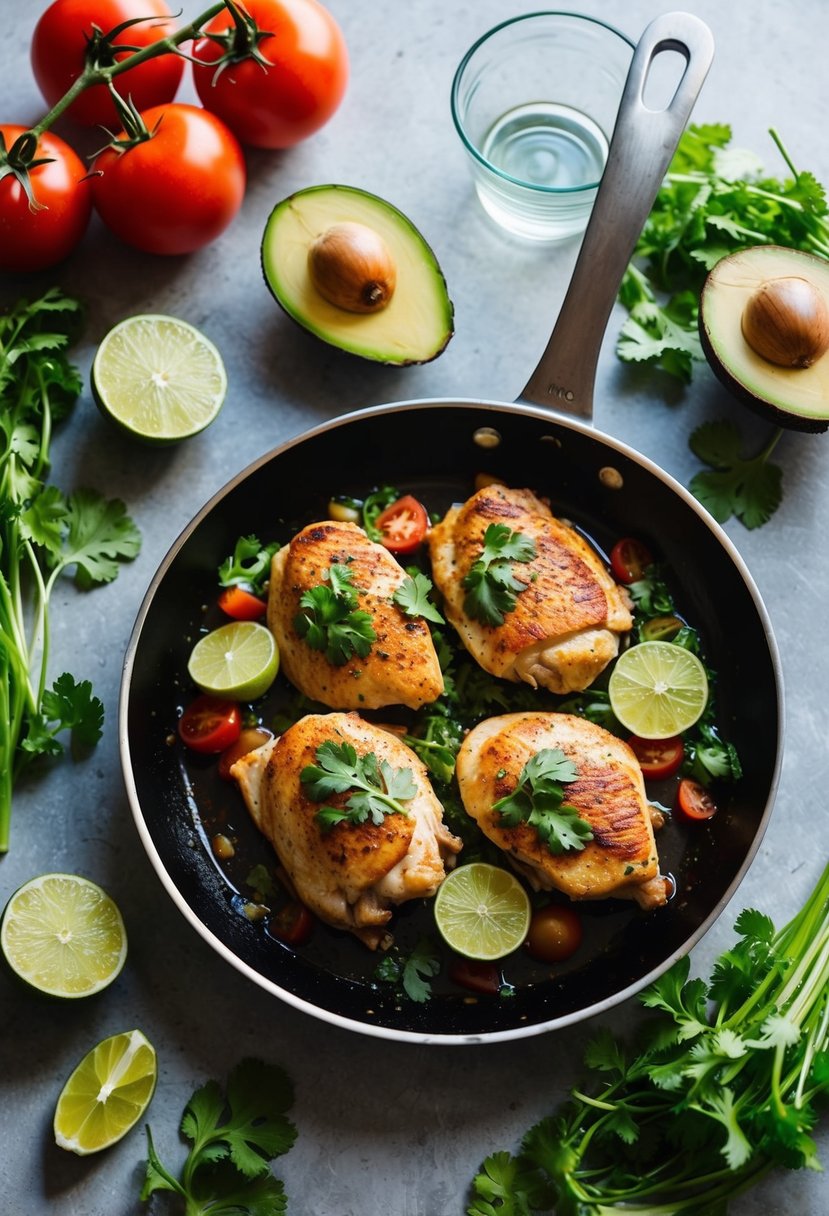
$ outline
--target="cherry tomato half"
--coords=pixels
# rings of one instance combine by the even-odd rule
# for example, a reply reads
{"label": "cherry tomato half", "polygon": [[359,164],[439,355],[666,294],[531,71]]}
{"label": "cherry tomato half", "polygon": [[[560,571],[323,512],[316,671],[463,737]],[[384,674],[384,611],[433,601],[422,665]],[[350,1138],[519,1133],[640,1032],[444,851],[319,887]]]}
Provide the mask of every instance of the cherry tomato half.
{"label": "cherry tomato half", "polygon": [[[225,121],[242,143],[263,148],[287,148],[310,136],[332,116],[342,100],[348,80],[348,55],[342,32],[332,15],[316,0],[245,0],[244,7],[260,30],[269,34],[258,42],[258,60],[240,50],[240,57],[227,62],[218,72],[216,66],[224,48],[209,36],[197,40],[193,49],[193,79],[202,104]],[[205,35],[216,35],[235,28],[232,18],[226,9],[204,27]]]}
{"label": "cherry tomato half", "polygon": [[685,778],[680,781],[677,793],[677,807],[687,818],[696,821],[706,820],[711,818],[717,813],[718,807],[708,791],[702,784],[689,778]]}
{"label": "cherry tomato half", "polygon": [[[6,174],[0,181],[0,269],[13,272],[31,272],[51,267],[69,255],[82,238],[90,218],[92,207],[92,192],[85,165],[69,145],[57,136],[46,131],[39,139],[34,159],[48,158],[47,162],[30,169],[29,178],[36,204],[33,210],[23,187],[13,174]],[[26,130],[24,126],[2,123],[0,128],[7,152]]]}
{"label": "cherry tomato half", "polygon": [[531,956],[539,961],[547,963],[562,962],[569,958],[579,949],[583,936],[583,929],[581,919],[574,909],[566,905],[550,904],[533,911],[526,943],[526,947]]}
{"label": "cherry tomato half", "polygon": [[267,742],[274,736],[266,727],[249,727],[241,730],[238,739],[226,749],[222,751],[218,766],[218,773],[221,778],[227,780],[232,780],[230,769],[236,761]]}
{"label": "cherry tomato half", "polygon": [[498,994],[502,986],[501,976],[497,967],[492,963],[468,959],[458,956],[451,962],[449,974],[453,982],[474,992],[484,994]]}
{"label": "cherry tomato half", "polygon": [[267,602],[238,585],[225,588],[218,597],[218,605],[226,615],[237,620],[256,620],[264,616],[267,609]]}
{"label": "cherry tomato half", "polygon": [[238,141],[220,119],[196,106],[174,103],[149,108],[141,116],[151,136],[119,152],[107,146],[94,161],[92,184],[94,204],[105,224],[122,240],[147,253],[177,255],[196,251],[217,238],[237,214],[243,200],[246,181],[245,159]]}
{"label": "cherry tomato half", "polygon": [[424,541],[428,528],[428,517],[425,507],[411,495],[405,495],[388,506],[378,517],[375,525],[380,531],[382,544],[394,554],[409,554],[418,548]]}
{"label": "cherry tomato half", "polygon": [[[48,105],[53,106],[83,72],[87,48],[96,28],[106,35],[127,20],[138,17],[146,18],[121,31],[112,42],[133,49],[140,49],[173,34],[176,26],[166,0],[55,0],[41,16],[33,32],[30,50],[34,77]],[[172,52],[159,55],[116,76],[113,85],[122,97],[129,98],[138,111],[173,100],[182,78],[185,59]],[[69,106],[67,112],[77,123],[88,126],[113,125],[117,118],[117,111],[106,85],[98,84],[86,88]],[[130,50],[108,55],[102,66],[127,57]]]}
{"label": "cherry tomato half", "polygon": [[617,541],[611,550],[610,557],[610,562],[613,573],[618,581],[628,584],[638,581],[643,578],[647,567],[653,563],[653,557],[650,551],[644,543],[634,538],[624,537]]}
{"label": "cherry tomato half", "polygon": [[630,736],[627,741],[636,756],[645,780],[662,780],[672,776],[678,771],[684,758],[684,744],[682,738],[678,736],[662,739],[644,739],[637,736]]}
{"label": "cherry tomato half", "polygon": [[297,900],[290,900],[269,917],[268,930],[270,934],[286,944],[293,946],[304,945],[309,940],[314,928],[315,921],[313,915],[305,905]]}
{"label": "cherry tomato half", "polygon": [[178,730],[180,738],[190,749],[203,753],[219,753],[225,751],[239,739],[241,731],[241,712],[237,703],[206,694],[197,698],[186,708],[179,721]]}

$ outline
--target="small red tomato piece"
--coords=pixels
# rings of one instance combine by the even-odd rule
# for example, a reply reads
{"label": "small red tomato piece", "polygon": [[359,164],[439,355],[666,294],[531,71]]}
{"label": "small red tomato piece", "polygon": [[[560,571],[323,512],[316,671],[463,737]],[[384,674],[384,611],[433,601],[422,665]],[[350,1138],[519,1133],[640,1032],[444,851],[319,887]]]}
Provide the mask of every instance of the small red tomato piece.
{"label": "small red tomato piece", "polygon": [[502,985],[501,976],[497,967],[491,963],[456,957],[450,967],[450,977],[453,982],[474,992],[485,994],[496,994],[500,992]]}
{"label": "small red tomato piece", "polygon": [[381,534],[381,543],[392,552],[398,554],[409,554],[418,548],[424,541],[428,528],[428,517],[425,507],[411,495],[405,495],[389,506],[377,517],[376,526]]}
{"label": "small red tomato piece", "polygon": [[527,951],[538,961],[552,963],[564,961],[572,956],[580,946],[583,935],[582,922],[576,911],[567,905],[549,904],[533,912],[526,942]]}
{"label": "small red tomato piece", "polygon": [[679,769],[684,758],[684,743],[680,736],[656,740],[644,739],[637,736],[630,736],[627,741],[635,755],[646,780],[661,780],[673,776]]}
{"label": "small red tomato piece", "polygon": [[634,538],[624,537],[617,541],[611,550],[610,561],[612,571],[617,580],[626,584],[631,584],[643,578],[647,567],[653,563],[653,557],[650,551],[644,543]]}
{"label": "small red tomato piece", "polygon": [[216,754],[224,751],[239,739],[241,732],[241,712],[237,703],[205,694],[195,699],[184,711],[179,721],[178,730],[181,740],[192,750],[203,753]]}
{"label": "small red tomato piece", "polygon": [[271,732],[264,727],[249,727],[241,730],[239,737],[233,744],[223,751],[219,759],[218,772],[221,779],[232,780],[230,769],[236,761],[270,740],[273,736]]}
{"label": "small red tomato piece", "polygon": [[290,900],[269,917],[268,928],[271,935],[288,945],[293,946],[304,945],[309,940],[314,928],[314,917],[307,907],[298,900]]}
{"label": "small red tomato piece", "polygon": [[256,620],[264,616],[267,609],[266,601],[248,591],[240,586],[236,585],[225,588],[221,593],[218,599],[218,605],[225,614],[236,620]]}
{"label": "small red tomato piece", "polygon": [[677,795],[677,807],[687,818],[696,821],[706,820],[711,818],[717,813],[718,807],[708,791],[702,784],[689,778],[684,778],[679,784]]}

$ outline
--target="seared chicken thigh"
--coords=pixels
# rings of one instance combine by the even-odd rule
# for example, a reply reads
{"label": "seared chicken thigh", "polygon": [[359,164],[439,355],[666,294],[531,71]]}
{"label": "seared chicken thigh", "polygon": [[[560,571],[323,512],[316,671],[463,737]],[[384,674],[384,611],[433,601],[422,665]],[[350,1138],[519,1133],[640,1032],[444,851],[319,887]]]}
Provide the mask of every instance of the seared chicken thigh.
{"label": "seared chicken thigh", "polygon": [[[445,599],[445,613],[478,663],[492,675],[561,693],[580,691],[590,685],[618,652],[619,634],[630,630],[632,622],[627,593],[616,584],[593,549],[575,529],[552,515],[548,506],[528,489],[514,489],[492,484],[479,491],[462,505],[450,508],[444,519],[430,530],[429,543],[434,581]],[[466,610],[464,578],[481,555],[486,531],[490,524],[501,524],[535,543],[535,556],[526,562],[516,562],[512,573],[526,588],[517,594],[514,610],[507,612],[501,625],[482,624]]]}
{"label": "seared chicken thigh", "polygon": [[[407,574],[387,549],[373,541],[354,523],[327,521],[308,525],[273,556],[270,573],[267,620],[280,648],[282,670],[289,680],[309,698],[335,709],[374,708],[398,703],[413,709],[436,699],[443,692],[443,678],[428,626],[422,617],[407,616],[392,600]],[[375,636],[364,658],[355,653],[338,665],[330,661],[323,649],[314,649],[296,628],[302,594],[330,584],[331,566],[347,567],[357,611],[369,614],[371,628]]]}
{"label": "seared chicken thigh", "polygon": [[[464,807],[489,839],[506,852],[512,865],[537,889],[557,889],[575,900],[617,897],[631,898],[647,909],[666,903],[666,881],[660,874],[651,814],[638,761],[626,743],[597,725],[573,715],[529,712],[500,715],[483,721],[469,732],[459,751],[456,770]],[[524,764],[544,749],[557,749],[575,765],[576,778],[565,786],[565,800],[590,827],[593,836],[582,847],[554,854],[527,819],[508,827],[492,804],[516,790]]]}
{"label": "seared chicken thigh", "polygon": [[[281,736],[239,759],[231,769],[255,823],[272,844],[300,899],[322,920],[334,927],[351,931],[373,949],[382,941],[394,905],[435,894],[445,876],[445,863],[451,863],[462,843],[445,828],[442,808],[431,787],[426,768],[416,755],[391,732],[367,723],[354,712],[304,716]],[[373,752],[379,767],[386,763],[394,770],[406,770],[414,782],[415,794],[404,802],[406,812],[386,813],[378,825],[370,816],[362,823],[346,820],[327,827],[319,821],[320,803],[309,797],[309,783],[301,781],[303,770],[316,764],[321,744],[351,745],[359,758]],[[346,806],[353,789],[327,795],[325,805],[340,809]]]}

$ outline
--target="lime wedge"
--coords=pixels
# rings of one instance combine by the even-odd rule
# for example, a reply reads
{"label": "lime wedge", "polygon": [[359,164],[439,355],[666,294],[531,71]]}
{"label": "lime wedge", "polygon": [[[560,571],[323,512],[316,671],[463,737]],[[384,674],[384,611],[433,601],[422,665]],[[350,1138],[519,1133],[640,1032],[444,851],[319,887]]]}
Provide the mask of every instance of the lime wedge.
{"label": "lime wedge", "polygon": [[263,695],[271,687],[279,668],[279,652],[274,638],[269,629],[259,623],[250,621],[233,621],[203,636],[194,646],[188,664],[188,671],[195,684],[204,692],[234,700],[251,701]]}
{"label": "lime wedge", "polygon": [[435,922],[443,938],[452,949],[472,959],[489,961],[501,958],[518,948],[525,939],[529,928],[531,913],[529,896],[517,878],[504,869],[486,863],[472,862],[451,871],[438,889],[434,905]]}
{"label": "lime wedge", "polygon": [[72,874],[51,873],[31,879],[12,895],[5,908],[0,929],[0,947],[8,964],[19,978],[40,992],[62,998],[78,998],[96,993],[111,983],[122,969],[127,953],[126,931],[118,908],[109,896],[93,882]]}
{"label": "lime wedge", "polygon": [[623,726],[643,739],[663,739],[677,735],[692,726],[702,715],[708,700],[708,682],[704,666],[695,655],[683,647],[665,641],[649,641],[633,646],[619,656],[609,679],[608,690],[611,709]]}
{"label": "lime wedge", "polygon": [[153,1096],[157,1077],[156,1051],[141,1031],[132,1030],[113,1035],[103,1040],[84,1057],[69,1077],[58,1099],[53,1122],[55,1141],[59,1147],[80,1155],[88,1155],[116,1143],[132,1128],[145,1112]]}
{"label": "lime wedge", "polygon": [[94,398],[102,412],[133,436],[157,444],[176,442],[199,432],[215,419],[224,401],[227,384],[225,368],[221,356],[214,344],[189,323],[165,315],[147,314],[127,318],[108,332],[98,348],[92,364],[91,385]]}

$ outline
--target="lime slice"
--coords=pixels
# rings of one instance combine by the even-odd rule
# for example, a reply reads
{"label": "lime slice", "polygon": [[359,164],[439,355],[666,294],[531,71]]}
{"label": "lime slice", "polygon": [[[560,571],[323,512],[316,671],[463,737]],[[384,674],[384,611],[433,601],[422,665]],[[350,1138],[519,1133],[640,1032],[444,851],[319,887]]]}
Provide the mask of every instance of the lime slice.
{"label": "lime slice", "polygon": [[669,642],[649,641],[633,646],[619,656],[609,679],[608,690],[611,709],[623,726],[641,738],[658,739],[672,737],[691,727],[703,713],[708,699],[708,682],[704,666],[697,657],[685,648]]}
{"label": "lime slice", "polygon": [[113,1035],[103,1040],[84,1057],[69,1077],[58,1099],[53,1122],[55,1140],[58,1147],[83,1155],[94,1153],[117,1142],[132,1128],[145,1112],[153,1096],[157,1077],[156,1051],[141,1031],[132,1030]]}
{"label": "lime slice", "polygon": [[452,949],[472,959],[489,961],[501,958],[518,948],[525,939],[529,928],[531,913],[529,897],[518,879],[503,868],[474,861],[450,872],[438,890],[434,905],[435,922],[443,938]]}
{"label": "lime slice", "polygon": [[250,621],[233,621],[203,636],[193,648],[188,664],[188,671],[195,684],[206,693],[242,701],[254,700],[263,695],[271,686],[279,669],[279,652],[274,638],[269,629],[259,623]]}
{"label": "lime slice", "polygon": [[172,443],[196,434],[215,419],[224,401],[227,384],[226,373],[221,356],[214,344],[189,323],[165,315],[147,314],[128,318],[111,329],[100,344],[92,364],[91,383],[93,394],[100,409],[131,435],[153,443]]}
{"label": "lime slice", "polygon": [[52,873],[30,879],[12,895],[5,908],[0,933],[0,947],[11,969],[27,984],[43,993],[63,998],[83,997],[100,991],[112,982],[122,969],[127,954],[127,937],[121,914],[112,899],[95,883],[73,874]]}

